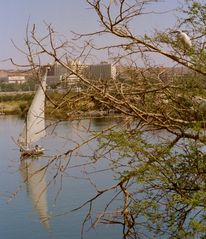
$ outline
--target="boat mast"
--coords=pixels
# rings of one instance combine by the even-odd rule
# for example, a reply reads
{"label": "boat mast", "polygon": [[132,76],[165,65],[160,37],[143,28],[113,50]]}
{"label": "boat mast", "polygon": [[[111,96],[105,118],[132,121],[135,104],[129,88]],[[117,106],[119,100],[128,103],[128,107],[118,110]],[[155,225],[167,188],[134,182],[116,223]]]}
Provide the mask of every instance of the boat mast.
{"label": "boat mast", "polygon": [[[26,139],[25,137],[26,142],[26,146],[28,146],[27,140],[28,142],[27,135],[27,127],[28,123],[27,122],[28,118],[26,114],[26,126],[25,124],[26,128],[26,135],[25,133]],[[27,111],[27,113],[28,113],[28,112]]]}

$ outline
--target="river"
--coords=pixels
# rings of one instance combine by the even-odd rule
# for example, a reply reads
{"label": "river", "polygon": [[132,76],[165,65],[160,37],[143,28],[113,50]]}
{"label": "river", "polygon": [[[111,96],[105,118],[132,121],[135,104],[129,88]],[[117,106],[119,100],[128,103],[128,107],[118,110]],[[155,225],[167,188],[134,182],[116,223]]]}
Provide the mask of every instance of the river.
{"label": "river", "polygon": [[[105,168],[107,163],[100,160],[98,165],[88,164],[88,157],[95,150],[97,142],[95,141],[89,145],[84,144],[79,151],[75,151],[70,158],[69,155],[54,160],[55,155],[59,155],[75,147],[83,142],[90,137],[88,131],[92,131],[101,130],[110,125],[111,121],[99,120],[85,120],[81,122],[62,122],[47,129],[47,136],[40,142],[46,148],[45,155],[37,159],[20,160],[19,150],[15,142],[23,126],[24,121],[14,116],[1,116],[0,121],[0,146],[1,150],[0,171],[0,238],[11,239],[44,239],[51,238],[66,239],[64,238],[76,239],[81,238],[81,232],[82,224],[88,211],[89,205],[71,213],[72,209],[76,208],[94,196],[96,192],[95,187],[102,188],[112,185],[114,181],[113,177],[110,172],[98,170]],[[91,225],[89,221],[85,226],[84,237],[90,239],[121,238],[122,231],[120,226],[97,225],[94,230],[90,228]],[[94,210],[99,213],[104,207],[104,203],[111,195],[107,194],[95,201]]]}

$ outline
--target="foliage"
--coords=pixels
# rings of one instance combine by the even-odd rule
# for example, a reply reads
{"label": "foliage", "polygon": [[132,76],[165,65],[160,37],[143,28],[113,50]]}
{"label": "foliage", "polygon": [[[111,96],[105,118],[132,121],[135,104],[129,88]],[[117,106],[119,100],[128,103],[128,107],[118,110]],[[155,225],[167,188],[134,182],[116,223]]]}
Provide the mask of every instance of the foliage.
{"label": "foliage", "polygon": [[[122,116],[122,122],[114,127],[109,128],[95,134],[91,131],[92,137],[84,141],[82,146],[97,138],[101,141],[99,147],[91,158],[92,163],[96,163],[101,159],[109,159],[110,165],[115,177],[115,185],[102,190],[98,189],[96,185],[96,195],[77,209],[89,204],[89,210],[83,224],[92,218],[93,201],[105,193],[113,190],[115,196],[105,205],[105,209],[94,221],[93,226],[100,222],[105,223],[122,225],[123,231],[123,238],[172,238],[206,238],[205,211],[206,188],[205,147],[206,140],[205,133],[206,100],[205,81],[206,74],[205,29],[206,14],[204,1],[197,1],[185,0],[183,5],[178,9],[181,13],[176,25],[170,29],[159,30],[150,34],[135,33],[132,23],[136,20],[138,26],[140,16],[146,16],[159,1],[145,0],[118,1],[86,0],[89,6],[95,11],[100,22],[100,28],[95,32],[84,34],[74,34],[74,43],[61,39],[56,39],[57,36],[51,25],[47,26],[47,32],[45,36],[39,37],[34,26],[30,36],[27,30],[26,43],[28,50],[28,64],[34,71],[38,68],[41,56],[46,54],[52,59],[72,74],[78,77],[78,81],[84,91],[76,95],[70,94],[70,88],[62,96],[46,94],[50,110],[53,114],[59,110],[65,113],[66,109],[70,108],[70,114],[74,115],[79,108],[82,112],[92,109],[113,111]],[[84,60],[89,56],[91,51],[102,51],[106,50],[122,71],[123,76],[119,75],[118,79],[110,81],[92,80],[82,74],[67,62],[74,60]],[[192,40],[192,47],[188,48],[171,31],[186,28],[188,33]],[[68,165],[73,153],[79,149],[81,145],[77,146],[64,152],[54,159],[68,158]],[[100,38],[108,35],[115,40],[106,45],[95,45],[94,37]],[[172,67],[158,65],[155,60],[159,55],[170,63]],[[108,211],[111,204],[117,200],[121,202],[121,207],[114,209],[112,213]],[[35,52],[39,52],[38,57]],[[89,104],[91,99],[93,104]]]}
{"label": "foliage", "polygon": [[30,101],[30,103],[33,97],[35,95],[31,93],[32,94],[2,94],[0,98],[1,100],[1,102],[14,101],[19,101],[21,100],[26,101]]}
{"label": "foliage", "polygon": [[30,91],[34,91],[35,89],[35,85],[36,85],[34,80],[32,79],[28,79],[26,82],[21,84],[17,83],[0,83],[0,88],[2,92],[13,92]]}

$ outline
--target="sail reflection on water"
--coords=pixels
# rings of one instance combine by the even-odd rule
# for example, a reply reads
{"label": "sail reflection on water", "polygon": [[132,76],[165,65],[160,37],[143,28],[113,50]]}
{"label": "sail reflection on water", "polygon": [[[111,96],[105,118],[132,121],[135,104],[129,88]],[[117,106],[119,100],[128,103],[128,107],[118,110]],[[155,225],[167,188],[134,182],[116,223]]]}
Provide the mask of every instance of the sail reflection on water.
{"label": "sail reflection on water", "polygon": [[20,162],[20,166],[19,170],[23,180],[26,185],[29,196],[31,198],[34,209],[37,211],[40,221],[46,228],[49,228],[49,219],[47,201],[47,186],[45,177],[46,175],[46,168],[42,168],[42,167],[37,160],[32,159],[30,160],[21,160]]}

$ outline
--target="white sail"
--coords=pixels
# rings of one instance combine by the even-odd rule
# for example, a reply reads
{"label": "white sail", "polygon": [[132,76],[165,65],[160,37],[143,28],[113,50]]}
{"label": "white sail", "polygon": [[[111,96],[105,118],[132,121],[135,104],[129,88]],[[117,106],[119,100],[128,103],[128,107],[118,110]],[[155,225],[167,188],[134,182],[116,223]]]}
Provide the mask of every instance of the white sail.
{"label": "white sail", "polygon": [[49,219],[47,201],[47,186],[45,177],[46,175],[46,168],[41,168],[43,167],[39,165],[37,161],[31,161],[21,160],[19,169],[23,180],[27,187],[28,193],[32,201],[33,206],[37,213],[40,221],[46,228],[49,228]]}
{"label": "white sail", "polygon": [[37,90],[31,105],[27,114],[26,124],[21,134],[20,135],[18,142],[19,142],[21,146],[27,146],[34,142],[38,141],[40,139],[46,135],[45,126],[45,115],[44,111],[45,105],[45,93],[46,87],[47,69],[46,72],[42,79],[42,80]]}

